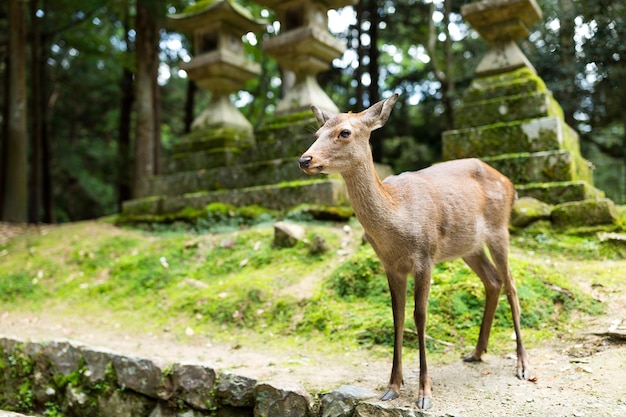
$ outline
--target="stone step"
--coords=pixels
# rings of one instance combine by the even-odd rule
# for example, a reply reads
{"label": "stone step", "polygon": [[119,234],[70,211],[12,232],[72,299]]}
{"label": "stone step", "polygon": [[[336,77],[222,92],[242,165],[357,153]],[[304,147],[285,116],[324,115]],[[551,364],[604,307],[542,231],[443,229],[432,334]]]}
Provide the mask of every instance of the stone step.
{"label": "stone step", "polygon": [[528,68],[524,67],[514,71],[483,77],[480,77],[473,80],[470,86],[463,94],[463,102],[467,103],[508,96],[516,96],[522,94],[527,94],[548,91],[544,81]]}
{"label": "stone step", "polygon": [[596,188],[592,185],[584,181],[569,181],[565,182],[534,183],[519,185],[516,184],[515,188],[519,197],[532,197],[543,202],[550,204],[559,204],[573,201],[577,201],[601,199],[605,197],[604,192]]}
{"label": "stone step", "polygon": [[455,127],[460,129],[465,128],[497,124],[505,122],[553,116],[563,118],[563,112],[560,106],[549,91],[544,91],[527,94],[521,94],[513,96],[507,96],[491,99],[461,104],[455,111]]}
{"label": "stone step", "polygon": [[577,181],[581,180],[593,185],[593,176],[589,162],[584,159],[579,155],[569,151],[559,150],[530,153],[526,152],[485,157],[481,159],[507,176],[516,185],[520,184]]}
{"label": "stone step", "polygon": [[236,206],[259,205],[271,209],[279,210],[304,204],[332,206],[345,206],[349,205],[345,184],[342,180],[326,178],[322,179],[312,179],[230,190],[216,191],[207,191],[169,196],[156,196],[124,201],[122,212],[127,215],[137,215],[150,214],[154,215],[177,212],[187,207],[200,209],[211,203],[222,203]]}
{"label": "stone step", "polygon": [[202,129],[196,130],[182,137],[172,147],[173,154],[181,154],[219,148],[243,148],[253,146],[255,142],[253,138],[248,133],[235,129],[227,127],[222,128]]}
{"label": "stone step", "polygon": [[271,160],[231,166],[180,172],[166,175],[160,175],[149,178],[146,182],[140,197],[184,194],[193,192],[232,189],[279,183],[284,181],[301,180],[306,179],[307,175],[302,172],[298,165],[298,157]]}
{"label": "stone step", "polygon": [[242,148],[217,148],[177,154],[165,159],[163,163],[163,174],[172,174],[187,171],[218,168],[269,160],[273,160],[285,157],[298,157],[314,142],[314,134],[287,137],[280,141],[272,140],[258,143],[254,146]]}
{"label": "stone step", "polygon": [[445,160],[469,157],[478,157],[525,152],[535,152],[555,150],[567,150],[577,154],[580,153],[577,133],[561,119],[557,117],[545,117],[536,119],[507,122],[491,125],[453,130],[444,132],[442,137],[443,143],[443,156]]}

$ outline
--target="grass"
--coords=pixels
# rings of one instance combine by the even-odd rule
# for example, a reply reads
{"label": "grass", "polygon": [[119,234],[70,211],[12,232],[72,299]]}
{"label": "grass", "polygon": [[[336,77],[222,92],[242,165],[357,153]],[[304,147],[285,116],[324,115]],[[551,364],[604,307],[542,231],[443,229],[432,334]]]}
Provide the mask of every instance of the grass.
{"label": "grass", "polygon": [[[348,245],[343,223],[304,222],[310,240],[315,235],[321,235],[333,250],[314,255],[304,241],[287,250],[273,247],[273,230],[269,224],[233,226],[231,220],[229,232],[207,232],[174,225],[146,230],[115,226],[105,221],[85,222],[45,228],[42,232],[23,235],[0,247],[0,301],[5,309],[44,309],[52,305],[69,305],[75,314],[110,315],[132,318],[133,326],[149,331],[170,327],[174,321],[177,329],[190,328],[224,341],[238,334],[253,335],[279,343],[301,343],[312,340],[324,340],[326,345],[341,349],[368,349],[374,352],[388,352],[392,345],[393,331],[388,287],[379,262],[370,246],[360,244],[361,231],[357,223],[351,222],[354,233]],[[601,241],[594,235],[559,234],[540,224],[512,236],[511,269],[517,283],[522,310],[522,324],[527,344],[531,346],[581,329],[587,317],[602,314],[604,305],[592,297],[585,282],[608,285],[615,280],[615,268],[625,271],[623,247]],[[460,355],[475,343],[482,315],[483,289],[479,280],[460,260],[437,265],[433,274],[428,319],[429,351],[433,353]],[[512,350],[510,312],[503,294],[495,318],[490,349],[495,352]],[[410,297],[407,308],[407,349],[413,349],[412,301]],[[602,267],[605,262],[611,263],[613,269]]]}

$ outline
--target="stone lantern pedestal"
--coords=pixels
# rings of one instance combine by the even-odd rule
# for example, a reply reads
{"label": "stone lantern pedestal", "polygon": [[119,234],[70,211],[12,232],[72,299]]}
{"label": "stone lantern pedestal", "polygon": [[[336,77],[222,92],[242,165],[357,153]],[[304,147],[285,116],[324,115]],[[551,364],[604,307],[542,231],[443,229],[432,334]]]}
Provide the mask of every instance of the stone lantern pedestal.
{"label": "stone lantern pedestal", "polygon": [[354,0],[258,0],[259,4],[266,6],[276,11],[281,25],[281,32],[278,36],[271,38],[264,42],[263,48],[277,60],[282,68],[295,74],[296,82],[277,107],[276,114],[281,115],[308,110],[312,104],[334,113],[339,111],[337,107],[319,85],[316,79],[317,74],[329,68],[333,59],[339,57],[346,49],[345,45],[328,32],[327,11],[332,8],[338,8],[356,3]]}
{"label": "stone lantern pedestal", "polygon": [[[464,5],[461,10],[464,17],[490,44],[490,50],[476,69],[477,76],[463,95],[462,102],[455,111],[455,129],[443,132],[443,155],[445,159],[478,157],[502,172],[512,180],[521,199],[516,206],[539,200],[544,207],[540,219],[550,221],[558,227],[591,226],[615,222],[617,216],[613,202],[605,197],[604,192],[594,187],[592,165],[581,156],[578,133],[564,122],[563,110],[517,45],[515,40],[529,35],[528,27],[542,16],[535,0],[485,0]],[[521,226],[538,219],[513,215],[514,226]],[[525,213],[523,206],[518,212]]]}
{"label": "stone lantern pedestal", "polygon": [[482,37],[489,43],[490,47],[486,55],[477,67],[476,72],[479,76],[508,72],[523,67],[527,67],[534,71],[533,66],[517,45],[516,40],[528,37],[530,26],[542,18],[542,11],[534,0],[492,0],[470,3],[462,6],[462,15]]}

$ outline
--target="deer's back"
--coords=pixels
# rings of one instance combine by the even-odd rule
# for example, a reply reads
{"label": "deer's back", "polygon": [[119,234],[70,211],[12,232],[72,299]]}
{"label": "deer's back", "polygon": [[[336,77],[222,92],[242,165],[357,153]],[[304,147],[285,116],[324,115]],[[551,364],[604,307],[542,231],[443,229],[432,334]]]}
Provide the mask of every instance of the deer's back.
{"label": "deer's back", "polygon": [[506,233],[515,191],[511,181],[496,170],[476,158],[444,162],[416,172],[410,172],[387,178],[385,182],[390,192],[399,203],[399,207],[396,222],[399,226],[398,232],[411,236],[415,241],[428,240],[433,248],[432,256],[434,261],[457,258],[482,249],[487,240],[496,234]]}

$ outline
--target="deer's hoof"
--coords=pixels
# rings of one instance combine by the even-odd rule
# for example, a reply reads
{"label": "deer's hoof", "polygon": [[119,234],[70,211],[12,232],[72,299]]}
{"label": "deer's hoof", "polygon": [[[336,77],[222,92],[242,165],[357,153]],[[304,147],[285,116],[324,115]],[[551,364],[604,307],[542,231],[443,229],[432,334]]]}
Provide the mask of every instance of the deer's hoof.
{"label": "deer's hoof", "polygon": [[476,357],[473,353],[464,357],[463,360],[465,362],[480,362],[483,360],[479,357]]}
{"label": "deer's hoof", "polygon": [[432,398],[428,397],[419,397],[416,403],[417,407],[420,409],[424,410],[429,409],[432,405]]}
{"label": "deer's hoof", "polygon": [[393,400],[399,397],[399,394],[392,389],[390,389],[385,392],[385,394],[379,399],[382,401],[386,401]]}

